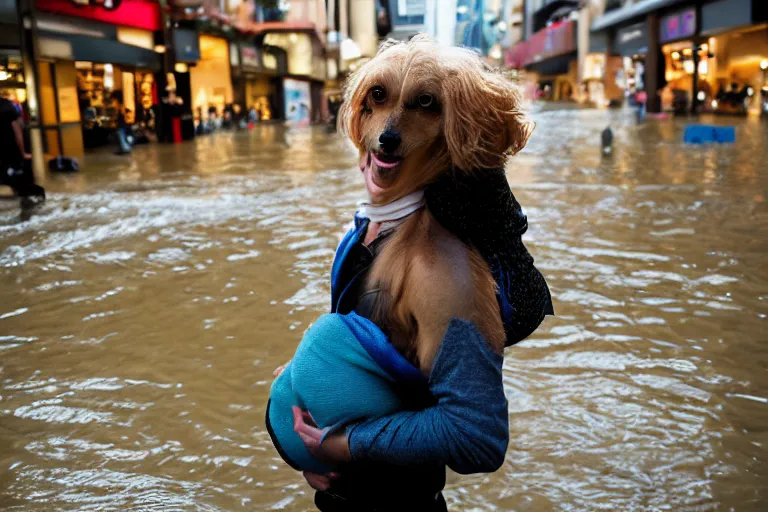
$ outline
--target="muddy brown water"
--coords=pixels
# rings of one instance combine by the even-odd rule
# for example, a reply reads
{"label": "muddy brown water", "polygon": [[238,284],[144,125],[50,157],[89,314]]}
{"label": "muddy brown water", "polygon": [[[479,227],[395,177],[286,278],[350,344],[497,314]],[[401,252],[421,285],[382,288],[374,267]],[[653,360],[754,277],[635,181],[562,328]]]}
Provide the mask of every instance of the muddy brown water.
{"label": "muddy brown water", "polygon": [[[273,369],[290,357],[304,329],[329,306],[328,274],[333,252],[364,192],[352,148],[326,130],[262,126],[249,133],[214,135],[189,144],[138,148],[131,158],[102,154],[87,157],[80,175],[47,179],[50,201],[24,224],[10,202],[0,205],[0,510],[312,510],[311,491],[274,453],[262,421]],[[767,126],[755,120],[736,120],[738,143],[733,146],[684,147],[681,121],[634,123],[628,112],[542,111],[533,115],[539,125],[527,149],[509,164],[509,179],[531,222],[525,241],[551,286],[557,312],[529,339],[506,352],[505,383],[510,409],[511,442],[504,467],[494,475],[451,476],[445,493],[453,511],[514,510],[768,510],[768,281]],[[615,155],[601,159],[598,134],[609,121],[616,131]]]}

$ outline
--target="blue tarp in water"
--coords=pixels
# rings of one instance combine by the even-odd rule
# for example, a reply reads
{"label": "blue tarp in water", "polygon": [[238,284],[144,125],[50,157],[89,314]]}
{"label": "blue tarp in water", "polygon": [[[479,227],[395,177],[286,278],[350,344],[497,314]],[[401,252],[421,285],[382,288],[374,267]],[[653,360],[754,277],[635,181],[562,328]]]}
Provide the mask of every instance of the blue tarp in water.
{"label": "blue tarp in water", "polygon": [[684,142],[690,144],[723,143],[735,143],[735,126],[694,125],[687,125],[684,134]]}

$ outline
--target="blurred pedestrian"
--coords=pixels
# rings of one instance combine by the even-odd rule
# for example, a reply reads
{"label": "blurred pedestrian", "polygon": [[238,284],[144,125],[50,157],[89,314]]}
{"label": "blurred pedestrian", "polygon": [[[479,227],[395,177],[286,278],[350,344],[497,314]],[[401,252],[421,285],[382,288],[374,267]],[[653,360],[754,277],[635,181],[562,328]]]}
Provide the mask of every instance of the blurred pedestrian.
{"label": "blurred pedestrian", "polygon": [[234,110],[232,104],[226,104],[223,111],[222,118],[222,129],[232,129],[234,122]]}
{"label": "blurred pedestrian", "polygon": [[128,138],[128,131],[129,125],[126,118],[127,114],[130,114],[130,110],[120,106],[117,111],[117,135],[119,143],[119,149],[118,154],[131,154],[131,145]]}
{"label": "blurred pedestrian", "polygon": [[211,133],[217,130],[220,126],[220,121],[218,116],[218,112],[216,106],[211,105],[208,109],[208,128]]}
{"label": "blurred pedestrian", "polygon": [[31,159],[31,155],[26,152],[22,127],[20,120],[21,116],[16,106],[8,97],[8,93],[3,93],[0,97],[0,164],[3,172],[9,166],[21,166],[24,159]]}
{"label": "blurred pedestrian", "polygon": [[638,123],[644,120],[646,110],[647,98],[647,94],[645,90],[641,90],[636,92],[635,99],[637,105],[637,109],[636,114]]}
{"label": "blurred pedestrian", "polygon": [[21,114],[7,92],[3,91],[0,94],[0,184],[11,187],[16,195],[26,198],[38,198],[44,201],[45,193],[42,187],[35,184],[31,161],[32,156],[27,152]]}

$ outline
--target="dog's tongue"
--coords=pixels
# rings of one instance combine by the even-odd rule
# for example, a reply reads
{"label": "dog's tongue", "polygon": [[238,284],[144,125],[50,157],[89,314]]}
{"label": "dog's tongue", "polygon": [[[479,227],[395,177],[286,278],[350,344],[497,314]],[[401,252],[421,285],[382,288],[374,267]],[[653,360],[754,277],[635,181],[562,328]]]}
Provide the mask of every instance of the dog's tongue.
{"label": "dog's tongue", "polygon": [[385,169],[392,168],[396,166],[400,163],[401,159],[400,157],[388,155],[371,153],[371,156],[378,167],[385,168]]}

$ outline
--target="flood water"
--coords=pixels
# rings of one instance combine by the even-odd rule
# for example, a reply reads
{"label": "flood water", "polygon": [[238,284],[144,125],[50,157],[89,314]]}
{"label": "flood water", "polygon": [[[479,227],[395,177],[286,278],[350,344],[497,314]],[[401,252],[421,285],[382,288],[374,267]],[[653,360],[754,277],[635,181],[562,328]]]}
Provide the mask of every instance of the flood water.
{"label": "flood water", "polygon": [[[329,306],[329,269],[335,247],[365,194],[353,150],[323,128],[290,130],[266,125],[246,134],[218,134],[184,145],[137,148],[132,158],[101,154],[86,158],[83,173],[48,180],[49,201],[30,221],[21,223],[12,204],[0,203],[0,510],[312,510],[312,490],[274,452],[262,421],[273,369],[290,357],[304,329]],[[569,110],[536,112],[537,128],[527,149],[511,161],[507,175],[531,222],[525,240],[552,289],[556,311],[530,339],[506,351],[505,383],[510,409],[511,442],[504,467],[494,475],[450,476],[445,494],[453,511],[635,510],[768,510],[768,165],[768,127],[755,120],[737,120],[736,146],[684,147],[681,121],[634,123],[631,113]],[[610,122],[616,131],[615,156],[601,160],[598,134]]]}

